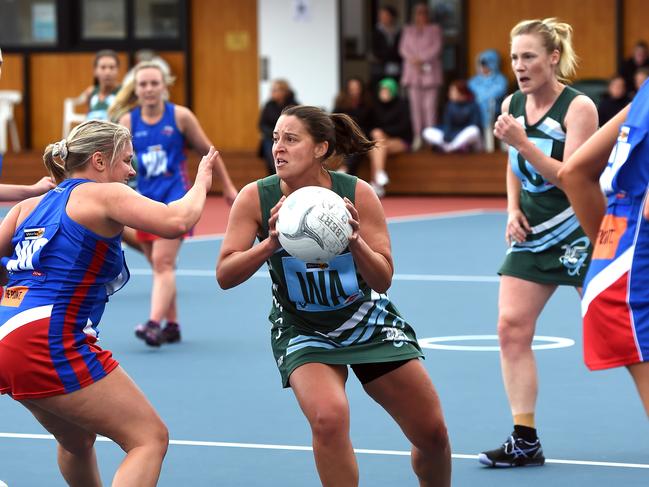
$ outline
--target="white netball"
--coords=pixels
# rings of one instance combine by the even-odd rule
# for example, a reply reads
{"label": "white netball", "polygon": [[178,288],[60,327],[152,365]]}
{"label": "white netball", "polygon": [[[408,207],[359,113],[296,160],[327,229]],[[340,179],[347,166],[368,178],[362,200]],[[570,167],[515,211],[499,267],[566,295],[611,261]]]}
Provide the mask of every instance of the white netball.
{"label": "white netball", "polygon": [[326,263],[339,254],[347,247],[352,231],[349,221],[350,215],[345,206],[344,200],[336,193],[326,188],[315,186],[308,186],[296,190],[287,197],[279,211],[276,227],[279,233],[279,241],[283,248],[292,256],[308,263]]}

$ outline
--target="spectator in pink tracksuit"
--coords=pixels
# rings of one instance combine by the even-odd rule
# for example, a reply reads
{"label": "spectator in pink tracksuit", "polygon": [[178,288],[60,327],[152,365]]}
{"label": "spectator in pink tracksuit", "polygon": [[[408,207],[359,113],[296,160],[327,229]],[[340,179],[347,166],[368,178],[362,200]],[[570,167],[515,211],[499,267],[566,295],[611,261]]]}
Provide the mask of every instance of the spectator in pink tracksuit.
{"label": "spectator in pink tracksuit", "polygon": [[400,42],[400,53],[404,61],[401,84],[407,88],[410,105],[412,127],[414,136],[412,146],[412,150],[418,150],[421,145],[422,128],[437,125],[437,106],[439,89],[443,81],[442,66],[440,57],[442,49],[442,31],[439,25],[430,22],[427,4],[420,3],[415,5],[413,9],[413,23],[404,27]]}

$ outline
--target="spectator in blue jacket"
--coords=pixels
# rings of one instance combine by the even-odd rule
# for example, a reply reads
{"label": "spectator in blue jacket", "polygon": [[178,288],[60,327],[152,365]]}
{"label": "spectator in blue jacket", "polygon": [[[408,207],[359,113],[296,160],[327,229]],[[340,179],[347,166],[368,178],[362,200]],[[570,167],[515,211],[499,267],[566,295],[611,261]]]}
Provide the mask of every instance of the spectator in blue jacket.
{"label": "spectator in blue jacket", "polygon": [[486,129],[492,126],[500,111],[501,104],[507,92],[508,86],[507,78],[500,72],[500,56],[496,50],[492,49],[488,49],[480,53],[478,57],[478,73],[468,80],[468,86],[475,96],[475,100],[480,108],[482,120],[481,126]]}

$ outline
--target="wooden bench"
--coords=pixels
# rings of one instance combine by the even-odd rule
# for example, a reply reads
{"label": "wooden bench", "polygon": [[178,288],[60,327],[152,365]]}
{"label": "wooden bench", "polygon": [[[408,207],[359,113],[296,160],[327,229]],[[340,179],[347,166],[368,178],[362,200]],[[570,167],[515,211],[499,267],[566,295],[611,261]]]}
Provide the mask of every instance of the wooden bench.
{"label": "wooden bench", "polygon": [[[386,186],[387,194],[418,195],[504,195],[506,191],[505,182],[506,154],[502,152],[488,153],[453,154],[438,154],[426,149],[419,152],[400,154],[389,158],[386,170],[390,178],[390,184]],[[33,152],[22,152],[5,154],[0,182],[10,184],[31,184],[46,174],[41,153]],[[247,183],[266,176],[265,164],[253,152],[224,152],[223,157],[234,184],[239,188]],[[198,156],[191,155],[188,162],[188,169],[190,180],[194,177],[199,160]],[[369,163],[364,161],[360,164],[358,176],[366,180],[369,178]],[[220,184],[215,180],[212,190],[215,194],[220,192]]]}

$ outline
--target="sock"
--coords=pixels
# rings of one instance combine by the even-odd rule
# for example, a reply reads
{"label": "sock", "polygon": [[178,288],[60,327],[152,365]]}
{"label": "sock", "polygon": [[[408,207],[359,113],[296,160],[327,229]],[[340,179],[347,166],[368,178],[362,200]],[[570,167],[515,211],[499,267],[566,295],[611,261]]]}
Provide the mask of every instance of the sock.
{"label": "sock", "polygon": [[152,320],[149,319],[146,324],[146,327],[151,327],[158,328],[160,327],[160,323],[156,321]]}
{"label": "sock", "polygon": [[518,437],[529,443],[534,443],[538,438],[536,429],[526,426],[515,424],[514,427],[514,431],[517,437]]}
{"label": "sock", "polygon": [[530,413],[513,414],[513,423],[516,425],[520,425],[525,426],[531,428],[535,428],[535,413],[534,412]]}

